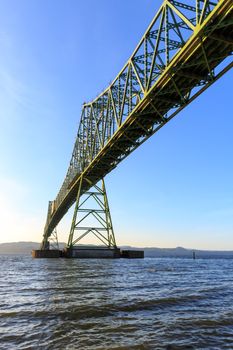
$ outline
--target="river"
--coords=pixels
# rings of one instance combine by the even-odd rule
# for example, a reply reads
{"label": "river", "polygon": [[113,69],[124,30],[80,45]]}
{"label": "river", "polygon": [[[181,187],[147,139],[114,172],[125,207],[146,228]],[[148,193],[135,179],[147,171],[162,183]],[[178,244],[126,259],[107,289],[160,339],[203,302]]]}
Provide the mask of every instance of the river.
{"label": "river", "polygon": [[55,350],[64,349],[97,350],[164,349],[168,350],[179,349],[233,349],[233,259],[143,259],[128,260],[124,259],[106,260],[34,259],[28,256],[1,255],[0,260],[0,349],[14,350],[19,349],[48,349]]}

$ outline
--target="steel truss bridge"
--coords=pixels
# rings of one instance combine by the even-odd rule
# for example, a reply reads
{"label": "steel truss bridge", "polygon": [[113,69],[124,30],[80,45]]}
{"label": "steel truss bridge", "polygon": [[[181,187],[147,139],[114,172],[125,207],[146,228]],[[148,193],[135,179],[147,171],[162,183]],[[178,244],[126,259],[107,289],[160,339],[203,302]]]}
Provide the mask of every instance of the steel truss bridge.
{"label": "steel truss bridge", "polygon": [[[71,159],[65,179],[55,200],[49,203],[48,211],[41,249],[48,249],[48,242],[56,237],[55,228],[71,206],[76,202],[68,243],[68,248],[73,246],[89,233],[93,233],[97,237],[107,246],[112,247],[116,246],[104,182],[105,175],[112,171],[120,162],[168,122],[233,66],[232,56],[233,46],[233,0],[164,0],[162,4],[138,45],[125,65],[110,86],[94,100],[83,105],[79,127]],[[99,227],[83,226],[84,219],[92,214],[99,223]],[[98,205],[98,209],[88,209],[83,206],[91,197]],[[80,200],[82,194],[86,194],[86,199]],[[101,180],[102,186],[97,184]],[[83,216],[80,220],[80,212]]]}

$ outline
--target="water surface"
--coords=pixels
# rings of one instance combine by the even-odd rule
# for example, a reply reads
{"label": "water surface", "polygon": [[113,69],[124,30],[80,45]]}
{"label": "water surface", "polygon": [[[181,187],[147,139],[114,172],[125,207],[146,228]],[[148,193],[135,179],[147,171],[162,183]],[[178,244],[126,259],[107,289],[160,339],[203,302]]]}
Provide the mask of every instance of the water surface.
{"label": "water surface", "polygon": [[43,259],[32,259],[27,256],[0,256],[0,349],[79,349],[83,350],[138,349],[233,349],[233,260],[229,259],[192,259],[96,260]]}

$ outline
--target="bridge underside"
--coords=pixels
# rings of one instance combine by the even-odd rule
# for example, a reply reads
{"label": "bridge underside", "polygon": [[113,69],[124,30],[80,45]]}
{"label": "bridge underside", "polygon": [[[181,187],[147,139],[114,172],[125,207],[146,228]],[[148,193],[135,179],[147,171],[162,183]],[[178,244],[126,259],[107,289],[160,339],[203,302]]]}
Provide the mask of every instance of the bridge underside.
{"label": "bridge underside", "polygon": [[46,242],[51,233],[71,206],[75,203],[81,179],[82,177],[82,182],[81,195],[87,191],[121,162],[126,157],[134,150],[157,131],[232,67],[232,62],[231,57],[233,49],[233,13],[231,1],[226,0],[221,2],[209,15],[205,22],[195,28],[193,34],[185,44],[173,58],[161,75],[150,89],[144,91],[144,96],[116,131],[98,153],[88,166],[83,169],[82,173],[76,174],[69,186],[66,194],[61,202],[49,219],[46,225],[44,233],[44,242]]}

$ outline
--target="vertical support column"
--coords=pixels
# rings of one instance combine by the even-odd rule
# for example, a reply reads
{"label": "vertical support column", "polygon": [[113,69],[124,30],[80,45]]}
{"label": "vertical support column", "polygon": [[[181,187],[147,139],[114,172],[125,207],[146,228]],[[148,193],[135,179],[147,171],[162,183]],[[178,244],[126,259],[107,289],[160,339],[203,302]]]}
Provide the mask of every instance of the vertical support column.
{"label": "vertical support column", "polygon": [[41,250],[48,250],[49,248],[49,244],[47,230],[46,230],[52,214],[52,206],[53,202],[51,201],[49,201],[48,206],[47,216],[46,223],[44,231],[43,239],[41,244],[40,247]]}
{"label": "vertical support column", "polygon": [[82,191],[83,181],[87,181],[91,186],[93,184],[87,179],[81,178],[80,180],[72,222],[68,241],[67,248],[71,248],[75,246],[74,245],[79,243],[83,238],[90,234],[94,235],[104,246],[110,249],[117,248],[108,201],[104,179],[102,179],[100,185],[95,185],[88,191],[83,194],[83,198],[81,200],[81,195]]}
{"label": "vertical support column", "polygon": [[81,193],[81,191],[83,180],[83,176],[81,175],[78,191],[76,201],[73,217],[71,227],[69,236],[68,241],[68,247],[72,247],[73,243],[73,239],[75,228],[77,217],[79,205]]}
{"label": "vertical support column", "polygon": [[130,78],[129,82],[130,80],[129,87],[129,115],[132,111],[133,107],[132,95],[133,96],[132,92],[133,90],[132,73],[132,65],[131,63],[129,67],[130,71],[130,73],[129,80]]}
{"label": "vertical support column", "polygon": [[144,41],[144,89],[146,92],[147,88],[147,83],[148,77],[147,79],[148,71],[148,49],[147,40],[147,36],[145,36]]}
{"label": "vertical support column", "polygon": [[49,238],[49,249],[58,250],[59,250],[59,246],[57,232],[57,228],[55,227],[50,237]]}
{"label": "vertical support column", "polygon": [[120,76],[119,74],[118,81],[118,104],[117,102],[118,106],[118,114],[117,112],[118,116],[117,114],[118,123],[120,123],[119,120],[120,122],[121,107],[121,87],[120,80]]}
{"label": "vertical support column", "polygon": [[168,7],[165,3],[165,9],[164,7],[165,15],[165,48],[166,62],[165,60],[166,67],[168,66],[170,57],[169,46],[169,26],[168,11]]}
{"label": "vertical support column", "polygon": [[196,27],[199,23],[200,11],[200,0],[196,0]]}
{"label": "vertical support column", "polygon": [[112,222],[109,206],[106,189],[104,179],[102,179],[102,188],[104,199],[105,214],[106,218],[106,223],[108,238],[108,244],[109,248],[112,247],[112,246],[116,248],[116,244],[114,232]]}

